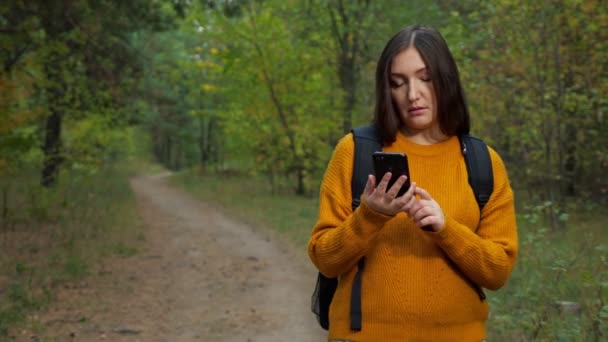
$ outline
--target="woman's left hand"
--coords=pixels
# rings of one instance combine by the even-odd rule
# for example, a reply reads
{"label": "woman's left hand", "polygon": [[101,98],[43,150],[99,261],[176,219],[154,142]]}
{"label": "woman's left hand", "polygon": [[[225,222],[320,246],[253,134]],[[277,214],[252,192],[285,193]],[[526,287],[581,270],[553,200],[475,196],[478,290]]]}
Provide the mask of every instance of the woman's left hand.
{"label": "woman's left hand", "polygon": [[444,228],[445,222],[444,213],[439,205],[430,195],[427,191],[417,186],[414,193],[420,197],[407,211],[410,217],[412,217],[416,225],[422,229],[435,232],[439,232]]}

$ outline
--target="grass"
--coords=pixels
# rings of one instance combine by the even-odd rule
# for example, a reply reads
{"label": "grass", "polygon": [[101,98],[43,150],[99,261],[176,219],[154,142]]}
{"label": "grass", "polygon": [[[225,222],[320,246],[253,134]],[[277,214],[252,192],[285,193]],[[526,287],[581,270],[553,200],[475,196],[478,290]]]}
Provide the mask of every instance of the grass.
{"label": "grass", "polygon": [[317,214],[318,199],[314,197],[307,198],[299,196],[284,194],[279,196],[271,194],[270,186],[264,179],[232,174],[227,175],[217,174],[210,174],[203,177],[196,171],[190,170],[179,174],[172,178],[172,183],[192,193],[198,198],[209,202],[218,204],[225,208],[233,215],[244,221],[260,227],[266,227],[280,234],[295,244],[297,248],[304,248],[309,238],[310,230],[315,222]]}
{"label": "grass", "polygon": [[508,284],[501,290],[491,294],[490,300],[493,311],[490,321],[490,336],[500,340],[573,341],[603,341],[608,335],[608,256],[608,234],[604,231],[608,223],[608,218],[599,210],[588,211],[584,209],[570,208],[571,215],[566,229],[558,230],[550,230],[542,221],[519,217],[520,252],[516,268]]}
{"label": "grass", "polygon": [[[517,264],[511,278],[505,287],[495,292],[487,291],[492,313],[487,324],[489,341],[600,341],[608,338],[608,234],[605,229],[608,225],[608,216],[599,208],[590,209],[582,207],[570,208],[567,229],[551,230],[544,223],[539,213],[523,209],[519,210],[518,223],[520,250]],[[278,232],[293,242],[296,248],[304,248],[317,215],[317,198],[304,198],[288,194],[272,195],[268,184],[259,178],[242,175],[200,174],[195,170],[179,173],[172,181],[203,200],[220,204],[230,213],[253,224],[263,226]]]}
{"label": "grass", "polygon": [[100,169],[96,172],[77,170],[61,174],[59,186],[51,190],[42,188],[38,185],[38,173],[26,171],[0,179],[0,188],[4,189],[2,221],[0,227],[0,295],[0,310],[0,340],[11,330],[21,325],[36,324],[27,320],[28,315],[49,305],[53,300],[54,289],[67,283],[76,282],[90,274],[103,259],[111,255],[128,256],[137,254],[137,246],[141,238],[142,226],[136,211],[135,199],[127,182],[131,172],[129,167],[123,165],[113,168]]}

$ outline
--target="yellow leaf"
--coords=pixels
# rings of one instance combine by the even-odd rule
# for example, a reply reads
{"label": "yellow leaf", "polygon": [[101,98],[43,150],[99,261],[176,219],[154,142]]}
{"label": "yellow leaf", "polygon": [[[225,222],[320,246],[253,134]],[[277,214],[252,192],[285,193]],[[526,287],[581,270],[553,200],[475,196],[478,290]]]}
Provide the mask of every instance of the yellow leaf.
{"label": "yellow leaf", "polygon": [[213,92],[218,90],[219,88],[217,86],[210,84],[202,84],[201,88],[206,92]]}

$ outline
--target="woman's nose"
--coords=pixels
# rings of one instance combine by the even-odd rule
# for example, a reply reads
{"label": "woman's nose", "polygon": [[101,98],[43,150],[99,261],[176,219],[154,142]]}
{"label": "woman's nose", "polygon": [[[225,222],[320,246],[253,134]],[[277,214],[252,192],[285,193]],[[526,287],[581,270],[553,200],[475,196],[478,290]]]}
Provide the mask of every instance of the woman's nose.
{"label": "woman's nose", "polygon": [[408,88],[408,100],[411,101],[418,99],[419,95],[419,85],[415,82],[410,82],[410,84]]}

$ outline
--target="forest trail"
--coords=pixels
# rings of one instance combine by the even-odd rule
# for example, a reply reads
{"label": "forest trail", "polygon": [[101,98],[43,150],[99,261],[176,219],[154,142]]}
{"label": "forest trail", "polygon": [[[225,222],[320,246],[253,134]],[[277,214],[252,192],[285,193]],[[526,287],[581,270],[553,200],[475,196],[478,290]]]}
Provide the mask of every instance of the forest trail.
{"label": "forest trail", "polygon": [[199,202],[183,192],[168,185],[164,175],[135,177],[130,183],[137,197],[138,208],[146,226],[144,247],[135,256],[111,259],[98,274],[80,284],[62,290],[50,311],[38,318],[47,327],[43,337],[26,334],[16,337],[25,340],[55,341],[233,341],[237,342],[258,341],[323,341],[326,335],[317,324],[310,310],[310,298],[316,275],[315,270],[306,258],[304,251],[299,251],[270,237],[270,233],[257,230],[230,217],[211,205]]}

